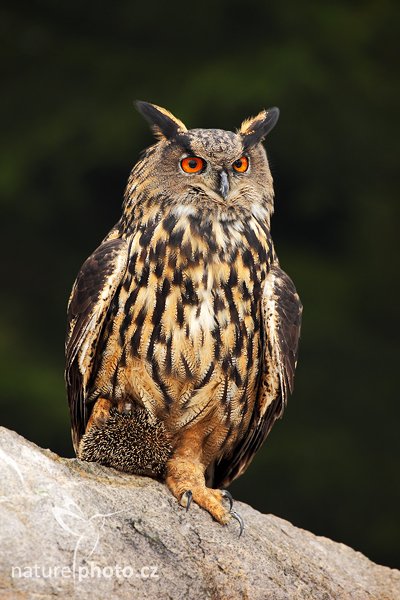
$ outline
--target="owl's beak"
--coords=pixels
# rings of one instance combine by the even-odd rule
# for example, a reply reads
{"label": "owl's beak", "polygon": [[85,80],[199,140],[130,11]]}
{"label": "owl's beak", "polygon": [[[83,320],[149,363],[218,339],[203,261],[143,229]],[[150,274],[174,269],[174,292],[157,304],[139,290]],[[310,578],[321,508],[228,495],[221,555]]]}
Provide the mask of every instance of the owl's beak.
{"label": "owl's beak", "polygon": [[219,190],[221,195],[224,199],[226,198],[229,192],[229,183],[228,176],[225,170],[222,170],[220,174],[220,186]]}

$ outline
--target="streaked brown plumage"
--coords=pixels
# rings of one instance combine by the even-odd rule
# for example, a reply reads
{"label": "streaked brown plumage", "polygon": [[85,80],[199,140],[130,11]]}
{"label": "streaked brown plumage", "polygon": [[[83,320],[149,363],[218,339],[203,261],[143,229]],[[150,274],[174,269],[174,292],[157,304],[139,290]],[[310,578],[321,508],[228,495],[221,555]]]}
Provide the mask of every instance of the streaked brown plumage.
{"label": "streaked brown plumage", "polygon": [[[231,513],[222,505],[222,493],[205,485],[226,486],[246,469],[277,418],[281,416],[289,393],[293,388],[302,307],[290,278],[280,269],[270,234],[270,217],[273,211],[273,185],[262,140],[277,121],[278,109],[270,109],[244,122],[238,133],[219,130],[188,129],[166,110],[146,103],[137,103],[159,139],[133,168],[126,190],[122,218],[84,264],[73,287],[68,310],[69,326],[66,347],[66,377],[74,443],[78,455],[81,438],[91,427],[106,428],[110,408],[115,406],[121,411],[137,406],[146,411],[152,423],[163,423],[173,450],[166,469],[166,483],[183,505],[188,499],[187,491],[222,524],[228,521]],[[198,157],[187,167],[200,172],[185,172],[184,157]]]}

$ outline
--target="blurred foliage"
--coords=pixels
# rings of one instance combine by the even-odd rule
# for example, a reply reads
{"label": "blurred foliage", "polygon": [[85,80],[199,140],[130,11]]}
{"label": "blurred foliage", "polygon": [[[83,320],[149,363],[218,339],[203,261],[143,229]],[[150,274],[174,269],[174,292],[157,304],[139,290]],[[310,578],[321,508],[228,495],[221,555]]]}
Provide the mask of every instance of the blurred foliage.
{"label": "blurred foliage", "polygon": [[38,1],[2,3],[0,18],[2,53],[2,130],[0,156],[3,269],[0,313],[1,423],[64,455],[72,455],[63,378],[63,348],[66,300],[80,265],[118,218],[125,181],[142,148],[153,142],[146,126],[132,106],[137,97],[167,106],[191,127],[237,128],[243,118],[273,104],[281,107],[281,121],[266,142],[276,186],[276,211],[272,230],[282,265],[294,279],[305,307],[296,390],[282,423],[278,423],[245,476],[232,486],[235,496],[311,530],[349,544],[380,562],[398,567],[399,509],[399,403],[397,399],[399,263],[398,240],[398,104],[397,53],[399,4],[391,0],[307,2],[209,2],[174,10],[170,3],[111,3]]}

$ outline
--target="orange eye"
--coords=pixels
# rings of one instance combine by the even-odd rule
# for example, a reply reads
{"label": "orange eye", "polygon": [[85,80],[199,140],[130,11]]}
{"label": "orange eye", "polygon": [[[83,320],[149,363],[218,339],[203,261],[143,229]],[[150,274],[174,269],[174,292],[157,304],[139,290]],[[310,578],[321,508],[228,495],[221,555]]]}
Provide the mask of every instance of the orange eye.
{"label": "orange eye", "polygon": [[240,159],[236,160],[233,164],[233,168],[236,172],[243,173],[247,171],[249,165],[249,161],[248,157],[244,156],[243,155]]}
{"label": "orange eye", "polygon": [[201,158],[193,156],[185,157],[181,162],[181,166],[184,172],[192,174],[199,173],[205,168],[206,162]]}

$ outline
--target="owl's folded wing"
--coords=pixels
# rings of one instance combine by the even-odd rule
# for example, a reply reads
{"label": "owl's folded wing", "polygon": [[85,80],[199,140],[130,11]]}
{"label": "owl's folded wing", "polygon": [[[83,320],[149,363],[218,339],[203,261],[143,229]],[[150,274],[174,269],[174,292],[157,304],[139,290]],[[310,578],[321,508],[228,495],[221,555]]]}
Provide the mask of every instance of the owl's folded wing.
{"label": "owl's folded wing", "polygon": [[294,375],[297,362],[298,346],[301,325],[302,305],[293,283],[289,276],[276,265],[273,265],[267,277],[262,300],[262,310],[264,361],[263,370],[261,374],[257,400],[248,430],[235,448],[232,456],[224,458],[215,466],[214,477],[214,486],[219,487],[226,486],[246,469],[255,454],[268,435],[275,421],[282,416],[289,393],[292,393],[294,385]]}
{"label": "owl's folded wing", "polygon": [[68,329],[66,341],[66,365],[65,376],[71,416],[73,444],[76,450],[80,439],[84,432],[88,418],[86,403],[87,386],[89,381],[94,361],[97,344],[112,300],[126,270],[128,253],[128,245],[123,239],[112,239],[102,243],[84,263],[74,284],[68,304]]}

